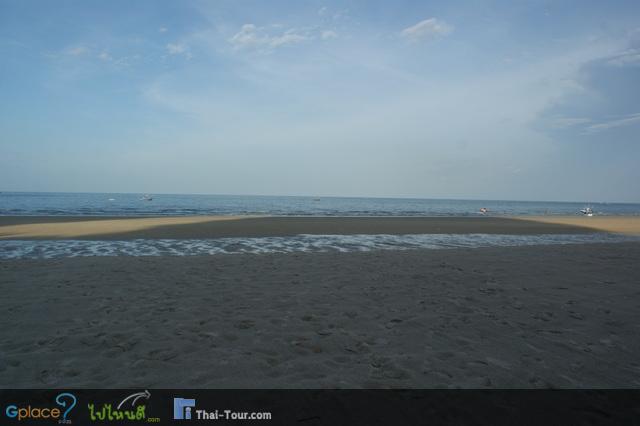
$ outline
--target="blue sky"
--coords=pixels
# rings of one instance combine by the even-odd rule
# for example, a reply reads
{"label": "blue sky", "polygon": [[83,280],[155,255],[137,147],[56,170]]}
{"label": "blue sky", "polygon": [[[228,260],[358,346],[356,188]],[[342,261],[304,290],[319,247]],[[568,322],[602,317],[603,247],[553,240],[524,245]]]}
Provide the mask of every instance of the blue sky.
{"label": "blue sky", "polygon": [[376,1],[56,1],[0,0],[0,190],[370,196],[602,201],[640,201],[640,1],[485,1],[458,2]]}

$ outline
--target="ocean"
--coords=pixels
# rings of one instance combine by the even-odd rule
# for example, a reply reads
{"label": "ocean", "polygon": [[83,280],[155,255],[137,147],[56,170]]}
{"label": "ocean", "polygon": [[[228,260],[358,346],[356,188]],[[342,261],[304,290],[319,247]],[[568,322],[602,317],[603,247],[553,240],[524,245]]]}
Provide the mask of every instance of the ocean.
{"label": "ocean", "polygon": [[525,201],[423,199],[401,198],[364,198],[293,196],[184,195],[170,194],[151,194],[152,200],[144,200],[142,194],[1,192],[0,197],[0,216],[174,216],[197,215],[266,215],[289,216],[477,216],[481,208],[487,208],[490,215],[570,215],[579,214],[579,210],[587,205],[591,206],[597,215],[640,215],[640,204],[611,203]]}

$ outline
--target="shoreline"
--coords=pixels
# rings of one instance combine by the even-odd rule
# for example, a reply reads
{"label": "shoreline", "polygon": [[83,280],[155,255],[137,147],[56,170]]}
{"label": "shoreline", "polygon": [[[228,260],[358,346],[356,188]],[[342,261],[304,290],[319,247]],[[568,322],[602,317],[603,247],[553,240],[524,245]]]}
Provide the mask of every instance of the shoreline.
{"label": "shoreline", "polygon": [[386,234],[393,235],[416,234],[494,234],[517,235],[552,234],[583,234],[603,232],[640,235],[640,216],[616,216],[584,217],[577,216],[457,217],[422,217],[286,216],[184,216],[162,217],[104,217],[52,216],[0,216],[0,240],[62,240],[66,239],[93,240],[172,239],[208,239],[230,237],[255,237],[292,236],[302,234],[329,235]]}

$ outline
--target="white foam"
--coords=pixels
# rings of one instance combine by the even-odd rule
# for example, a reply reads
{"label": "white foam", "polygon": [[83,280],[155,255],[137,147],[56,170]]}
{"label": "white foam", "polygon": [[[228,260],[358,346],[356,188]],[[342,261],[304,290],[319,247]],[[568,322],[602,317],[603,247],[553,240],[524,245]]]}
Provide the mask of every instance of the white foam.
{"label": "white foam", "polygon": [[169,239],[150,240],[146,239],[115,241],[63,240],[40,240],[36,241],[14,240],[0,241],[0,259],[44,259],[86,256],[180,256],[234,254],[251,253],[255,254],[305,252],[347,252],[381,250],[439,249],[559,244],[574,244],[639,241],[640,238],[613,234],[541,235],[454,234],[368,235],[318,235],[303,234],[289,237],[234,238],[173,240]]}

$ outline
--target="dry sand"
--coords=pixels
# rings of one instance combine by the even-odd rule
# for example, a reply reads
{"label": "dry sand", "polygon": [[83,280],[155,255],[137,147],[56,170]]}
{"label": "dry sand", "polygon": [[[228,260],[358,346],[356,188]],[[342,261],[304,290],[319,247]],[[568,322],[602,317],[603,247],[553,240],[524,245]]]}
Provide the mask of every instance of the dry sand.
{"label": "dry sand", "polygon": [[608,231],[640,235],[640,217],[572,217],[566,216],[481,217],[280,217],[192,216],[187,217],[135,218],[40,217],[0,217],[0,239],[96,239],[103,240],[148,238],[184,239],[197,238],[286,236],[300,234],[422,234],[445,233],[451,234],[476,233],[501,234],[570,234]]}
{"label": "dry sand", "polygon": [[520,220],[531,221],[539,223],[583,227],[598,231],[609,232],[632,235],[640,235],[640,216],[596,216],[592,217],[578,216],[522,216],[516,218]]}
{"label": "dry sand", "polygon": [[59,260],[17,260],[0,262],[0,387],[66,387],[341,388],[414,387],[533,388],[640,387],[640,243],[391,252],[253,255],[226,255],[203,257],[168,257],[70,258]]}
{"label": "dry sand", "polygon": [[[163,228],[174,228],[187,227],[191,229],[201,229],[225,221],[234,221],[241,218],[236,216],[191,216],[169,217],[65,217],[46,216],[40,217],[18,216],[0,217],[0,239],[88,239],[95,238],[106,239],[121,235],[125,238],[129,235],[139,235],[143,237]],[[250,215],[242,218],[249,219]]]}

